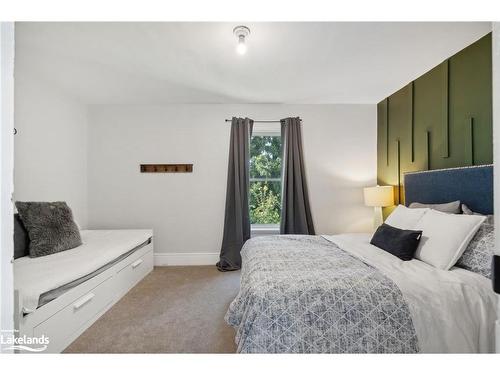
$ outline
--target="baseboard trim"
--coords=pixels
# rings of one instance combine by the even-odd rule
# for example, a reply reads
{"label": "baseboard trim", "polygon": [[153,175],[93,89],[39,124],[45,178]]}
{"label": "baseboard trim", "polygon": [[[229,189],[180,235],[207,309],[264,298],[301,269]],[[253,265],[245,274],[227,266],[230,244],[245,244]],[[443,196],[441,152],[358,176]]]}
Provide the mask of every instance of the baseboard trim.
{"label": "baseboard trim", "polygon": [[158,253],[154,255],[154,266],[181,266],[204,265],[215,265],[219,259],[219,253]]}

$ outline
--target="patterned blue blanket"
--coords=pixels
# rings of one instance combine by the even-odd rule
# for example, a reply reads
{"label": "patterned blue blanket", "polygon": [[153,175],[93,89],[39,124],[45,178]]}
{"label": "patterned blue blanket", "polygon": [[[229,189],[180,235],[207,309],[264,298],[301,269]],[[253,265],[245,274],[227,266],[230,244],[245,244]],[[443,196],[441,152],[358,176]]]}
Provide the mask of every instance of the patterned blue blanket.
{"label": "patterned blue blanket", "polygon": [[332,243],[318,236],[267,236],[249,239],[242,250],[242,268],[240,292],[230,306],[225,318],[227,323],[236,329],[237,351],[243,353],[414,353],[419,351],[417,338],[408,307],[399,288],[388,278],[375,268],[350,255]]}

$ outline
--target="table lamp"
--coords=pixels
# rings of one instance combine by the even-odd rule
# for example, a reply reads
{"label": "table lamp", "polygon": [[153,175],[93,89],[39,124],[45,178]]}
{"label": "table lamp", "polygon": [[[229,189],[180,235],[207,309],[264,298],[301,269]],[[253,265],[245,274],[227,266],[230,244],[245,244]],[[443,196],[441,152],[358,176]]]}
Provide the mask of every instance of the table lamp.
{"label": "table lamp", "polygon": [[368,187],[364,188],[364,201],[366,206],[374,207],[374,229],[378,228],[383,222],[382,211],[382,207],[386,207],[394,205],[394,197],[393,186],[375,186],[373,187]]}

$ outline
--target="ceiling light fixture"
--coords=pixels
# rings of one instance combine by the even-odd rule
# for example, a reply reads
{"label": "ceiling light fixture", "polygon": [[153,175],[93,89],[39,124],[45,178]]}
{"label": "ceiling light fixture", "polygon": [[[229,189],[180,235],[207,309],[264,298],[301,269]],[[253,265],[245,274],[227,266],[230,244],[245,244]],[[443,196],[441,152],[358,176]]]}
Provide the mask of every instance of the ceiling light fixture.
{"label": "ceiling light fixture", "polygon": [[248,27],[244,26],[238,26],[233,29],[233,33],[238,39],[238,43],[236,49],[236,50],[240,55],[244,55],[247,51],[247,47],[245,42],[245,38],[250,34],[250,30]]}

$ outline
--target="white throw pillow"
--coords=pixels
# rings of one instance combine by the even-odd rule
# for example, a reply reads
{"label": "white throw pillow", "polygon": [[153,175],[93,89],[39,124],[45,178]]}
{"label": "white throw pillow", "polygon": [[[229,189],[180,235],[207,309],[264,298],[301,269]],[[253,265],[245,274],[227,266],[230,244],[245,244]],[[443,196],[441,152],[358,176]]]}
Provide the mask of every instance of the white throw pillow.
{"label": "white throw pillow", "polygon": [[412,229],[418,230],[422,230],[422,237],[414,257],[439,269],[448,270],[456,263],[463,253],[471,240],[485,219],[485,216],[471,215],[447,214],[432,209],[424,215]]}
{"label": "white throw pillow", "polygon": [[398,205],[394,211],[389,215],[385,222],[387,224],[394,227],[405,230],[413,229],[416,224],[430,209],[428,208],[408,208],[402,205]]}

